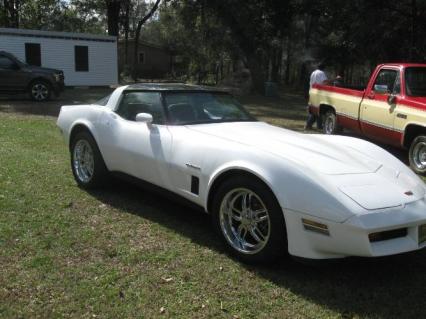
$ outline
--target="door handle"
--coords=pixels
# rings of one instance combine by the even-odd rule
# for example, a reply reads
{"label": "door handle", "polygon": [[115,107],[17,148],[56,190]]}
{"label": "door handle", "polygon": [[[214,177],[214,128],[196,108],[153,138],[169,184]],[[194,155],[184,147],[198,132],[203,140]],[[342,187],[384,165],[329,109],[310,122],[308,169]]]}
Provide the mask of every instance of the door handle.
{"label": "door handle", "polygon": [[376,98],[375,97],[375,93],[374,92],[370,92],[367,96],[367,98],[372,99]]}

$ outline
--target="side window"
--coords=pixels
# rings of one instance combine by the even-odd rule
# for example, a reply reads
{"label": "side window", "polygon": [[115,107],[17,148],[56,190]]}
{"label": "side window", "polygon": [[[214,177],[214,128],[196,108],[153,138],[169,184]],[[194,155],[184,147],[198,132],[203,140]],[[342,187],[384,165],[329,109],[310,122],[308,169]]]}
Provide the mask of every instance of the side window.
{"label": "side window", "polygon": [[400,75],[398,71],[396,78],[394,86],[392,93],[393,94],[397,95],[401,93],[401,86]]}
{"label": "side window", "polygon": [[152,115],[154,124],[164,124],[164,116],[160,93],[156,92],[125,92],[122,98],[116,113],[125,119],[131,121],[135,121],[137,113],[148,113]]}
{"label": "side window", "polygon": [[398,88],[398,94],[400,90],[399,77],[399,72],[395,70],[383,69],[382,69],[377,76],[374,85],[374,89],[377,86],[387,87],[387,90],[390,94],[391,92],[395,93],[395,88]]}
{"label": "side window", "polygon": [[10,59],[10,58],[3,56],[0,55],[0,69],[12,70],[17,68],[15,62]]}

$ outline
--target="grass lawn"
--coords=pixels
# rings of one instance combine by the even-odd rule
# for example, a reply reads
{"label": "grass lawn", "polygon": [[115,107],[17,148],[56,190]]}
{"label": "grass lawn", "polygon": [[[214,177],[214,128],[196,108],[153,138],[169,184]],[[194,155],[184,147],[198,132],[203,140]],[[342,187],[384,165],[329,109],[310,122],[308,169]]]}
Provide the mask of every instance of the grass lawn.
{"label": "grass lawn", "polygon": [[[224,251],[210,225],[209,217],[153,194],[144,192],[125,183],[119,183],[100,191],[89,193],[77,188],[70,171],[68,150],[55,125],[55,118],[42,116],[0,112],[0,318],[44,318],[51,317],[120,318],[334,318],[425,318],[424,298],[426,289],[426,251],[383,259],[352,259],[330,263],[322,263],[318,266],[306,265],[289,260],[271,266],[247,266],[229,257]],[[283,111],[278,107],[269,111],[255,106],[262,101],[252,101],[249,106],[255,114],[274,123],[302,129],[304,113],[282,100],[284,109],[288,109],[289,119],[284,123],[279,121]]]}

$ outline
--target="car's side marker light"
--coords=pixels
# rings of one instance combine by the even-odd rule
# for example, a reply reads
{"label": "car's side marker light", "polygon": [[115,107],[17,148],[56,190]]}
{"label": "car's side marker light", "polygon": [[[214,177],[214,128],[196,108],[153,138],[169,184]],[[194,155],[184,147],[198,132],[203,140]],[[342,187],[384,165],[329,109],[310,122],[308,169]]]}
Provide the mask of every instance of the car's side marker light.
{"label": "car's side marker light", "polygon": [[302,217],[302,222],[304,229],[310,231],[318,233],[325,235],[330,235],[327,225],[310,220],[303,218]]}

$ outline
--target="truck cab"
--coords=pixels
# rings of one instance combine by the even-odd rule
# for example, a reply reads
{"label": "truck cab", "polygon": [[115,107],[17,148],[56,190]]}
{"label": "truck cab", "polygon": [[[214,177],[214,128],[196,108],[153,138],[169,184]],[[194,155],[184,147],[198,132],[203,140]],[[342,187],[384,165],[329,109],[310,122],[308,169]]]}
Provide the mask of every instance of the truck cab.
{"label": "truck cab", "polygon": [[400,63],[402,64],[382,64],[376,67],[365,89],[343,86],[315,85],[310,93],[310,107],[312,112],[322,116],[324,123],[324,133],[333,134],[344,128],[360,133],[371,139],[387,144],[409,149],[409,158],[412,169],[418,173],[426,175],[426,64]]}

